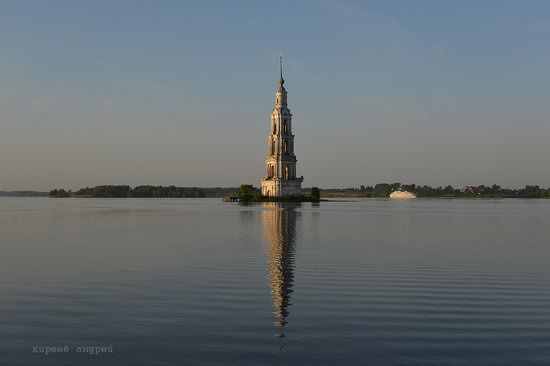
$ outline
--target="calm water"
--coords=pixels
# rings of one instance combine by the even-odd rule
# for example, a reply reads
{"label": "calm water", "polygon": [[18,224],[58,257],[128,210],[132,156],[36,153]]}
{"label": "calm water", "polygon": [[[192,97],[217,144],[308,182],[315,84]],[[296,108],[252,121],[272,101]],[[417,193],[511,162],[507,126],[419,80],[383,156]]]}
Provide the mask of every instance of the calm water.
{"label": "calm water", "polygon": [[[92,199],[0,198],[0,365],[434,365],[549,365],[550,357],[550,200],[443,200],[330,202],[315,206],[279,207],[272,205],[239,206],[214,199]],[[112,351],[93,355],[77,352],[77,347],[112,347]],[[33,351],[33,347],[66,347],[71,352],[46,354]]]}

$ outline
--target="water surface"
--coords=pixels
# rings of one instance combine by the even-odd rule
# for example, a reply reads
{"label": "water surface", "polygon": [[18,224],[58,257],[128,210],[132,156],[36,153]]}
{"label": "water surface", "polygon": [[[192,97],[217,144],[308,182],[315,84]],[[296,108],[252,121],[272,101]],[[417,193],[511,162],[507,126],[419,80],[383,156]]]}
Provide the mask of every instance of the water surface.
{"label": "water surface", "polygon": [[[548,365],[550,361],[550,200],[431,200],[397,201],[366,199],[357,201],[278,206],[274,204],[243,206],[214,199],[89,199],[1,198],[0,203],[0,365],[335,365]],[[78,347],[112,347],[112,351],[93,355],[75,351]],[[50,353],[33,352],[33,347],[68,347],[70,352]]]}

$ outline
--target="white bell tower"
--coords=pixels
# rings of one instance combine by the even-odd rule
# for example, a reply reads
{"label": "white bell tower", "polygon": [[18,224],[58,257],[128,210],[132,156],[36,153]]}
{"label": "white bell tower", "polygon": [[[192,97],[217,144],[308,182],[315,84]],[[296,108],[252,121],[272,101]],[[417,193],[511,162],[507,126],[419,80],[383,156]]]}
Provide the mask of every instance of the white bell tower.
{"label": "white bell tower", "polygon": [[292,115],[288,108],[286,91],[282,71],[282,57],[280,57],[280,74],[279,85],[275,94],[275,104],[271,116],[271,122],[270,133],[268,137],[268,155],[266,159],[266,176],[261,179],[261,192],[263,196],[275,197],[292,196],[299,196],[301,193],[301,185],[303,177],[298,178],[296,172],[296,166],[297,160],[294,151],[294,136],[292,133]]}

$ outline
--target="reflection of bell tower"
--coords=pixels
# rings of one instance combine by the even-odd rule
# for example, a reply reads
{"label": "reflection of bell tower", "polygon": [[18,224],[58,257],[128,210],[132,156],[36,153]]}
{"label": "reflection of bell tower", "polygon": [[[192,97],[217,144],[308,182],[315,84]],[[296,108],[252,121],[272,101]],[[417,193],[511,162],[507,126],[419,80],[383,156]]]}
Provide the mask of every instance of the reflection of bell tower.
{"label": "reflection of bell tower", "polygon": [[290,305],[290,296],[292,292],[294,272],[294,248],[296,233],[296,212],[293,208],[297,205],[278,203],[273,202],[271,203],[264,203],[264,211],[262,211],[262,219],[267,246],[269,261],[269,281],[274,303],[275,327],[279,329],[277,336],[281,338],[285,336],[281,329],[287,324],[286,318],[289,314],[288,309]]}

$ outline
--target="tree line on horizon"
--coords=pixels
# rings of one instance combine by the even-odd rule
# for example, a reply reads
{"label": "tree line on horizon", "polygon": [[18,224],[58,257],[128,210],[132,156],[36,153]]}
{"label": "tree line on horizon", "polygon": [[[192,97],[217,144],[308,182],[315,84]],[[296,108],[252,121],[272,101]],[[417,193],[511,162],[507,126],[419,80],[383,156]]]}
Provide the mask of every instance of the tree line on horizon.
{"label": "tree line on horizon", "polygon": [[0,191],[0,198],[1,196],[8,197],[41,197],[48,196],[48,192],[32,191],[27,190],[25,191]]}
{"label": "tree line on horizon", "polygon": [[[455,188],[450,185],[446,186],[433,187],[426,185],[405,184],[397,183],[380,183],[373,186],[361,186],[357,188],[347,188],[341,189],[337,188],[321,189],[313,187],[320,196],[325,198],[336,197],[388,197],[394,190],[400,190],[412,192],[418,197],[461,198],[473,198],[477,197],[494,198],[550,198],[550,188],[544,189],[537,185],[528,185],[523,188],[517,189],[504,188],[495,184],[488,186],[484,185]],[[55,189],[49,192],[50,197],[64,197],[75,196],[116,198],[131,197],[174,198],[202,198],[206,197],[217,198],[228,196],[238,196],[240,187],[214,187],[210,188],[142,185],[132,188],[128,185],[102,185],[82,188],[75,192],[67,191],[63,189]],[[313,188],[302,188],[303,195],[310,195]],[[251,185],[245,185],[256,191],[258,189]]]}
{"label": "tree line on horizon", "polygon": [[146,185],[142,185],[132,188],[127,185],[101,185],[99,186],[82,188],[75,192],[74,196],[103,197],[117,198],[130,197],[161,198],[201,198],[208,197],[207,191],[211,194],[214,192],[221,192],[225,190],[224,188],[214,189],[209,189],[194,187],[158,186]]}
{"label": "tree line on horizon", "polygon": [[467,186],[459,188],[455,188],[450,185],[445,186],[433,187],[426,185],[421,186],[416,184],[388,183],[380,183],[373,186],[366,186],[362,185],[358,188],[336,189],[321,189],[321,195],[327,197],[388,197],[393,192],[397,190],[407,191],[413,193],[418,197],[461,198],[472,198],[476,197],[495,198],[550,198],[550,188],[544,189],[537,185],[527,185],[523,188],[519,189],[515,189],[503,188],[496,184],[489,186],[484,185],[474,186]]}

